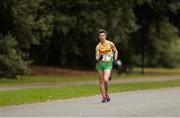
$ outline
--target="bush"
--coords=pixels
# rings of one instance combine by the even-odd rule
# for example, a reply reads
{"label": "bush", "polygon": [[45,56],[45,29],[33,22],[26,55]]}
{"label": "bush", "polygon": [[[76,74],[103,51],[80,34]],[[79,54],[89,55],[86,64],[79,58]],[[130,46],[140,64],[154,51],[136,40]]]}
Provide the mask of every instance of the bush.
{"label": "bush", "polygon": [[28,71],[27,72],[27,67],[28,61],[26,61],[24,57],[25,57],[24,53],[22,53],[19,49],[18,51],[17,45],[17,41],[10,35],[12,34],[9,34],[3,37],[0,33],[0,77],[14,78],[18,75],[23,75],[27,73]]}

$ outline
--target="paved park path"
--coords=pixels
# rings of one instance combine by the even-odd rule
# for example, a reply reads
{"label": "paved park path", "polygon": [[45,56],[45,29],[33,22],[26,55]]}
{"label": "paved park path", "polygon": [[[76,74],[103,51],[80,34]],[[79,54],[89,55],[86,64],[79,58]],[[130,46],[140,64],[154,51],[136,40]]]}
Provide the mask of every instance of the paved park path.
{"label": "paved park path", "polygon": [[65,100],[60,100],[43,103],[29,104],[25,105],[13,106],[4,107],[0,107],[0,117],[55,117],[75,117],[73,116],[82,117],[80,116],[87,117],[100,117],[98,116],[105,117],[122,117],[176,117],[180,117],[180,87],[177,87],[173,88],[167,88],[152,90],[134,91],[128,92],[124,92],[112,94],[111,95],[112,100],[110,102],[106,103],[101,103],[99,97],[100,96],[95,96],[78,98]]}
{"label": "paved park path", "polygon": [[[81,85],[94,84],[98,84],[98,80],[94,81],[87,81],[75,82],[55,83],[35,83],[27,84],[11,85],[1,85],[0,87],[0,91],[3,90],[13,90],[22,89],[35,88],[39,88],[54,87],[56,88],[68,86],[76,86]],[[131,83],[144,82],[157,81],[161,81],[176,80],[180,79],[180,75],[174,75],[172,76],[168,76],[152,77],[139,78],[135,78],[119,79],[114,79],[110,81],[110,85],[112,83]]]}

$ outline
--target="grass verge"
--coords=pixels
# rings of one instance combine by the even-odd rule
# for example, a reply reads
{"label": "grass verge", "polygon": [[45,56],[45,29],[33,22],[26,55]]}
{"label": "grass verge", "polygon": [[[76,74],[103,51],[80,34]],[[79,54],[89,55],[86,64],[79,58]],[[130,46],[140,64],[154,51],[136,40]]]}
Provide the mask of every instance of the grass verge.
{"label": "grass verge", "polygon": [[[80,86],[75,86],[77,87],[70,86],[72,87],[56,88],[42,88],[30,89],[16,90],[4,91],[0,91],[0,106],[15,105],[31,103],[45,102],[47,101],[61,99],[65,99],[84,96],[89,96],[99,94],[99,87],[96,85],[82,85]],[[180,86],[180,80],[174,80],[170,81],[152,82],[128,83],[126,84],[111,84],[110,87],[110,93],[120,92],[125,91],[142,90],[149,89],[153,89],[169,87],[176,87]]]}
{"label": "grass verge", "polygon": [[[58,76],[26,76],[20,77],[16,79],[11,79],[1,78],[0,81],[0,85],[13,85],[24,84],[41,83],[64,83],[73,82],[88,81],[92,81],[97,80],[98,76],[97,74],[93,76],[79,76],[75,77],[77,76],[72,77]],[[134,78],[132,79],[136,78],[140,78],[144,77],[142,78],[151,77],[158,77],[158,75],[154,75],[144,74],[146,75],[136,74],[130,74],[128,75],[124,74],[118,75],[115,73],[113,73],[113,79],[121,79]],[[159,75],[159,76],[163,76],[161,75]]]}
{"label": "grass verge", "polygon": [[[174,69],[162,68],[144,68],[144,72],[145,74],[149,74],[154,75],[152,74],[157,75],[175,75],[180,74],[180,69],[178,68]],[[140,68],[132,68],[132,71],[130,72],[135,73],[141,73],[142,71],[142,69]]]}

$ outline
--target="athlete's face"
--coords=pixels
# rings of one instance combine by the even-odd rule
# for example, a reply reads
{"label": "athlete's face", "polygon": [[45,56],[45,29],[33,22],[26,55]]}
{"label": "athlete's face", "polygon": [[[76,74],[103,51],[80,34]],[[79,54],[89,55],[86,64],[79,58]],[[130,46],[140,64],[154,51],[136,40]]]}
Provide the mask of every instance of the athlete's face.
{"label": "athlete's face", "polygon": [[100,33],[99,36],[99,38],[101,41],[106,39],[106,34],[104,33]]}

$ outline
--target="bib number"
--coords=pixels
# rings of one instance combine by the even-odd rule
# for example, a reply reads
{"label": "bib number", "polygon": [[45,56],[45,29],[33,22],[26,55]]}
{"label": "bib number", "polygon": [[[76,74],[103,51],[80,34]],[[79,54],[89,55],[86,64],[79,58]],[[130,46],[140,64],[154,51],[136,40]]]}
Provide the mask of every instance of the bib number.
{"label": "bib number", "polygon": [[102,60],[100,61],[107,62],[111,61],[111,56],[108,54],[102,54]]}

